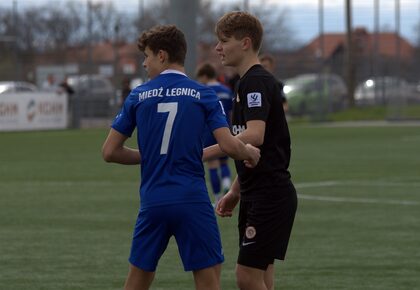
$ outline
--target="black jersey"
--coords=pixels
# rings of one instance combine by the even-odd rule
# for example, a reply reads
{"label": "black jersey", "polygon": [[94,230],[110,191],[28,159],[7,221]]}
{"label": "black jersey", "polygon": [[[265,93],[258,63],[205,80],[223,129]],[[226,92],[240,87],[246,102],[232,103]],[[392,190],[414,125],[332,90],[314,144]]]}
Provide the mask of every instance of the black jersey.
{"label": "black jersey", "polygon": [[281,92],[278,84],[275,78],[260,65],[253,65],[239,81],[236,86],[232,120],[232,133],[236,135],[242,132],[246,129],[246,122],[252,120],[260,120],[264,121],[266,126],[264,140],[263,144],[259,147],[261,151],[261,157],[257,166],[251,169],[244,166],[243,161],[235,161],[236,168],[238,173],[241,191],[241,199],[246,200],[254,200],[270,198],[275,198],[275,196],[281,194],[281,188],[289,188],[291,183],[288,169],[290,158],[290,136],[282,104]]}

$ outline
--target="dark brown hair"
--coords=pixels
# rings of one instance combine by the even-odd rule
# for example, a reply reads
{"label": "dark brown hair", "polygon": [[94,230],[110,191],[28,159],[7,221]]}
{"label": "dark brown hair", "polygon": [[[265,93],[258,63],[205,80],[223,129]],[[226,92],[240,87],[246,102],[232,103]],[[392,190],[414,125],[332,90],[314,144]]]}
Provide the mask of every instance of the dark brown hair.
{"label": "dark brown hair", "polygon": [[178,63],[184,65],[187,50],[187,46],[185,38],[184,33],[180,30],[174,25],[158,25],[142,33],[137,42],[138,49],[142,52],[144,52],[147,46],[155,55],[161,50],[168,52],[169,62],[174,63]]}
{"label": "dark brown hair", "polygon": [[254,16],[249,13],[245,12],[238,11],[234,11],[226,14],[220,18],[216,25],[215,32],[220,39],[223,36],[229,37],[233,37],[238,40],[248,37],[251,39],[254,52],[255,51],[259,51],[262,41],[263,34],[263,30],[261,22]]}
{"label": "dark brown hair", "polygon": [[197,69],[196,76],[198,77],[205,76],[210,79],[212,79],[216,78],[217,74],[216,75],[216,70],[212,64],[208,63],[204,63]]}

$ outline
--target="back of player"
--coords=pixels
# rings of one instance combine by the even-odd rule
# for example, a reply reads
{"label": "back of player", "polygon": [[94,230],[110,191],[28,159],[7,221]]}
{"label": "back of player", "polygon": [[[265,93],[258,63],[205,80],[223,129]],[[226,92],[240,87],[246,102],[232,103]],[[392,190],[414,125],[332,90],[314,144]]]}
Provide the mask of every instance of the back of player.
{"label": "back of player", "polygon": [[140,190],[141,198],[141,208],[170,204],[189,202],[208,202],[208,197],[205,182],[203,165],[201,161],[202,151],[201,135],[207,126],[211,126],[211,130],[221,126],[227,126],[226,121],[220,118],[221,107],[211,90],[192,81],[183,74],[174,72],[163,73],[149,82],[133,90],[124,106],[123,112],[131,113],[131,117],[138,130],[138,143],[142,158],[142,167],[141,174],[142,182]]}
{"label": "back of player", "polygon": [[[125,290],[149,289],[155,275],[156,267],[172,236],[176,239],[180,256],[186,271],[192,270],[196,289],[220,289],[220,265],[224,259],[220,236],[215,215],[207,194],[202,163],[203,151],[201,138],[206,129],[210,128],[226,153],[233,158],[243,160],[247,166],[255,167],[260,157],[259,149],[244,143],[230,134],[223,110],[214,91],[191,80],[185,74],[184,64],[186,52],[186,42],[184,34],[176,26],[167,25],[154,27],[142,33],[138,41],[139,50],[144,53],[143,65],[149,77],[150,81],[134,89],[125,101],[123,107],[113,123],[107,138],[102,148],[102,154],[105,161],[123,164],[141,164],[140,207],[134,231],[129,261],[130,266],[125,285]],[[137,127],[138,149],[129,148],[124,144]]]}

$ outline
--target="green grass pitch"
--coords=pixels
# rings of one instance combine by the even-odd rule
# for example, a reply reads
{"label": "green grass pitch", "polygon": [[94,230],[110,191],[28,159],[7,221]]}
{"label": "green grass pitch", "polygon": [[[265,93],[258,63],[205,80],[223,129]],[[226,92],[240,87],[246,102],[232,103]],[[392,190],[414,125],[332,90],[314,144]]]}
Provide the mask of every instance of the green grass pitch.
{"label": "green grass pitch", "polygon": [[[291,171],[299,196],[299,206],[286,260],[276,263],[276,289],[420,289],[420,127],[399,126],[377,127],[337,127],[302,125],[291,125],[292,151]],[[137,190],[139,171],[138,167],[107,164],[101,160],[100,150],[108,129],[0,133],[0,289],[76,290],[81,289],[121,289],[128,269],[128,257],[132,231],[137,213],[139,202]],[[175,244],[172,240],[160,262],[152,289],[193,289],[192,274],[183,272]],[[222,289],[236,289],[234,272],[237,250],[236,216],[230,219],[219,219],[226,259],[222,271]]]}

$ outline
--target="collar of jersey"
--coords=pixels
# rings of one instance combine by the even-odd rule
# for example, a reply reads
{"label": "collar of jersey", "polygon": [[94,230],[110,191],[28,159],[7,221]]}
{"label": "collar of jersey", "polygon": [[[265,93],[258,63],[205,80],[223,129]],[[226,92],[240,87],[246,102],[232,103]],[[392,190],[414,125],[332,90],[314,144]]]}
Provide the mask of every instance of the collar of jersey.
{"label": "collar of jersey", "polygon": [[163,71],[159,74],[166,74],[173,73],[182,75],[186,76],[186,74],[180,71],[172,69],[167,69]]}

